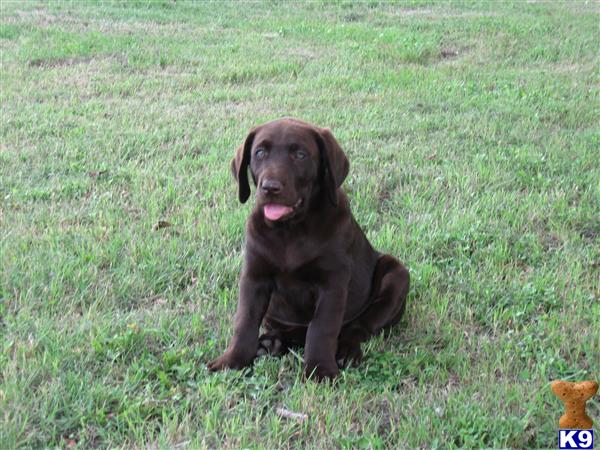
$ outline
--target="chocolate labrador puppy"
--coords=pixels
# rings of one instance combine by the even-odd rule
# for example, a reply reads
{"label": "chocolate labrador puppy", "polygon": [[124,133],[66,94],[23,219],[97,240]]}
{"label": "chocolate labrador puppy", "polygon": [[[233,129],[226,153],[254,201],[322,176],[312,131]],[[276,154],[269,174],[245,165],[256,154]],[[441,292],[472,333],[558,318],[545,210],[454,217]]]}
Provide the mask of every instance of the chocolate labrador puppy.
{"label": "chocolate labrador puppy", "polygon": [[[340,187],[349,172],[349,161],[330,131],[295,119],[285,118],[266,123],[251,130],[242,146],[238,148],[231,167],[238,184],[240,202],[245,203],[250,195],[248,168],[256,188],[256,203],[246,226],[245,258],[241,275],[233,338],[223,354],[208,364],[209,370],[238,369],[250,365],[255,357],[265,353],[280,354],[291,347],[304,345],[305,374],[319,379],[336,378],[340,368],[352,363],[357,365],[362,359],[361,343],[380,331],[397,323],[403,315],[409,284],[409,272],[395,257],[375,252],[352,215],[347,197]],[[259,337],[261,322],[266,332]]]}

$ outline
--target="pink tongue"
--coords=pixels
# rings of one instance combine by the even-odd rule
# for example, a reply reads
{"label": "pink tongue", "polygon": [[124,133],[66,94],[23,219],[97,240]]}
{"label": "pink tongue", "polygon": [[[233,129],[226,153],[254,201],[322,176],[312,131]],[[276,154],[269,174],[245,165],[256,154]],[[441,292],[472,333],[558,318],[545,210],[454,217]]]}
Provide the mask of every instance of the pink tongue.
{"label": "pink tongue", "polygon": [[275,221],[294,210],[290,207],[276,204],[268,204],[264,206],[264,214],[266,218],[272,221]]}

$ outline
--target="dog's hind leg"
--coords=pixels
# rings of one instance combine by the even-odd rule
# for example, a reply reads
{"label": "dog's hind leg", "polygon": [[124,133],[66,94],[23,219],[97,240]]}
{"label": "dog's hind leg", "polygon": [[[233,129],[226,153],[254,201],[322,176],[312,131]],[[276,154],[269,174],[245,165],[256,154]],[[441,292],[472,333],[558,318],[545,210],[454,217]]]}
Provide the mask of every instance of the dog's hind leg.
{"label": "dog's hind leg", "polygon": [[256,355],[258,357],[265,355],[277,356],[281,356],[287,353],[290,348],[295,348],[303,346],[305,341],[307,328],[299,326],[275,326],[271,320],[265,318],[263,325],[266,332],[259,337],[259,343]]}
{"label": "dog's hind leg", "polygon": [[271,331],[263,334],[259,337],[259,343],[256,355],[258,357],[266,355],[277,356],[283,355],[287,350],[279,333]]}
{"label": "dog's hind leg", "polygon": [[342,327],[338,340],[336,359],[340,367],[345,367],[351,363],[355,365],[359,364],[362,359],[362,351],[359,345],[384,329],[388,329],[400,321],[405,309],[406,299],[409,289],[409,273],[405,266],[392,256],[388,255],[382,255],[377,262],[372,279],[371,301],[369,307],[357,318]]}

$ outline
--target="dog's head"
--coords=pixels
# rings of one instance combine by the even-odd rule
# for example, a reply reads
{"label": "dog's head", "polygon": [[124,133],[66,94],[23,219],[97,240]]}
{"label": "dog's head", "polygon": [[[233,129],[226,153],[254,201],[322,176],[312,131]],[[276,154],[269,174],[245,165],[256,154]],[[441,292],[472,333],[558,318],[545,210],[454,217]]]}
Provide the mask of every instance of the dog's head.
{"label": "dog's head", "polygon": [[348,174],[349,166],[348,160],[329,129],[320,128],[299,120],[286,118],[269,122],[252,129],[246,138],[244,144],[239,147],[231,164],[231,170],[238,183],[239,201],[245,203],[250,195],[250,187],[248,177],[248,168],[256,187],[257,207],[261,208],[267,221],[272,222],[283,222],[292,218],[302,217],[310,207],[312,202],[325,195],[331,203],[336,206],[338,202],[337,191]]}

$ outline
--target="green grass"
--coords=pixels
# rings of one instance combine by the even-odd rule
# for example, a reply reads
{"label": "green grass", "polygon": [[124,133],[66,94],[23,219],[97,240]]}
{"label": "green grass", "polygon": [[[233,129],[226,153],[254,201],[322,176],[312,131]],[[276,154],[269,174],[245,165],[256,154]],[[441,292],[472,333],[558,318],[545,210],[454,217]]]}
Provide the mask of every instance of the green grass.
{"label": "green grass", "polygon": [[[414,2],[398,4],[300,3],[3,2],[1,6],[0,239],[0,447],[250,448],[555,447],[557,422],[563,407],[548,388],[551,379],[600,379],[600,249],[599,6],[593,2]],[[208,374],[203,364],[223,351],[232,332],[245,219],[252,205],[239,206],[228,163],[250,126],[289,114],[331,128],[352,161],[346,187],[356,217],[377,249],[399,256],[411,269],[412,285],[406,317],[389,338],[369,341],[361,368],[347,370],[335,385],[302,382],[300,355],[260,359],[252,372]],[[277,416],[279,406],[309,416],[303,423]],[[599,397],[588,404],[588,413],[600,423]],[[159,219],[173,226],[154,230]]]}

